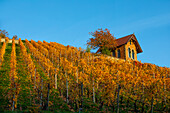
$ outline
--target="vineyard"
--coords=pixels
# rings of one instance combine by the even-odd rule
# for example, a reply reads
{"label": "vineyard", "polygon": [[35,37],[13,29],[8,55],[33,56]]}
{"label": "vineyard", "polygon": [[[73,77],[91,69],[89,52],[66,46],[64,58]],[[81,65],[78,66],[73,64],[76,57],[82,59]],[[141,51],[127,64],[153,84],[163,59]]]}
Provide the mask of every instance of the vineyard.
{"label": "vineyard", "polygon": [[170,68],[157,66],[153,64],[143,63],[136,61],[131,61],[115,60],[112,58],[99,54],[94,54],[86,52],[83,49],[69,46],[65,46],[54,42],[49,43],[45,41],[41,42],[42,41],[35,42],[34,40],[28,41],[27,39],[23,40],[19,39],[19,44],[15,44],[14,38],[12,44],[8,43],[8,39],[5,40],[7,41],[0,44],[0,112],[9,111],[38,112],[44,111],[55,112],[115,112],[119,113],[126,112],[170,112]]}

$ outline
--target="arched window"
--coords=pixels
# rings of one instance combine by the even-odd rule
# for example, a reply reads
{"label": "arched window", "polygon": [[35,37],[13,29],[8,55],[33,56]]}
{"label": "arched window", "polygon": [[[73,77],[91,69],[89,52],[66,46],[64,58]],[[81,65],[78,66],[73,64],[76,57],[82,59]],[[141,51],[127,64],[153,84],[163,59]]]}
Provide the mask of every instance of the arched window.
{"label": "arched window", "polygon": [[117,53],[118,51],[118,58],[122,57],[121,56],[120,53],[120,49],[118,49]]}
{"label": "arched window", "polygon": [[113,53],[113,57],[115,57],[115,51],[114,49],[112,55]]}
{"label": "arched window", "polygon": [[131,52],[130,48],[128,48],[129,58],[131,58]]}
{"label": "arched window", "polygon": [[134,50],[132,50],[132,58],[135,59],[134,54],[135,56]]}

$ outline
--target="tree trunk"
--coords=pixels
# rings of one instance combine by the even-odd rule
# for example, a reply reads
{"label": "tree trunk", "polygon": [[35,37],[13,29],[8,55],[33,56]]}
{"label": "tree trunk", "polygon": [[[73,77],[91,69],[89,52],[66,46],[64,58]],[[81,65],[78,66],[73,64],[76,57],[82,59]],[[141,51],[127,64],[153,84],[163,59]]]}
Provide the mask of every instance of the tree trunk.
{"label": "tree trunk", "polygon": [[68,105],[69,100],[68,102],[68,81],[66,77],[66,94],[67,92],[66,97],[66,101]]}
{"label": "tree trunk", "polygon": [[50,89],[50,83],[48,83],[48,87],[47,96],[47,106],[46,110],[49,110],[49,99],[50,93],[49,95]]}

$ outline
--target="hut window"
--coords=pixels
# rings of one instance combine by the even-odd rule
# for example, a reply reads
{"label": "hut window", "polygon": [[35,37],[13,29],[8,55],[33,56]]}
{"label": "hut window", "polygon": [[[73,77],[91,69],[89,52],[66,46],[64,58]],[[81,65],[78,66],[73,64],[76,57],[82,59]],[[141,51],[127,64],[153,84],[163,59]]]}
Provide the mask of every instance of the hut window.
{"label": "hut window", "polygon": [[132,51],[132,58],[135,59],[134,56],[135,54],[133,49]]}
{"label": "hut window", "polygon": [[131,39],[130,41],[130,46],[131,44]]}
{"label": "hut window", "polygon": [[115,51],[114,49],[112,55],[113,53],[113,57],[115,57]]}
{"label": "hut window", "polygon": [[120,53],[120,49],[118,49],[118,58],[122,57],[121,56]]}
{"label": "hut window", "polygon": [[130,48],[128,48],[129,58],[131,58],[131,52]]}

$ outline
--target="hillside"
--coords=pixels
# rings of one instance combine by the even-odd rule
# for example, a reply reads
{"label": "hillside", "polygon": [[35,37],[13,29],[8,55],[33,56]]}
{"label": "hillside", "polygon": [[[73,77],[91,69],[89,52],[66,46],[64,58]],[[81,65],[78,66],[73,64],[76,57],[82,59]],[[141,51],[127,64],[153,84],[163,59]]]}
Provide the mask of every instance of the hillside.
{"label": "hillside", "polygon": [[97,54],[86,53],[80,48],[78,49],[74,47],[66,46],[54,42],[38,41],[38,42],[19,39],[19,44],[14,43],[10,44],[6,42],[0,44],[0,93],[0,112],[5,111],[41,112],[49,111],[50,112],[80,112],[78,111],[87,112],[140,112],[168,112],[170,103],[170,68],[157,66],[153,64],[119,60],[105,56]]}

